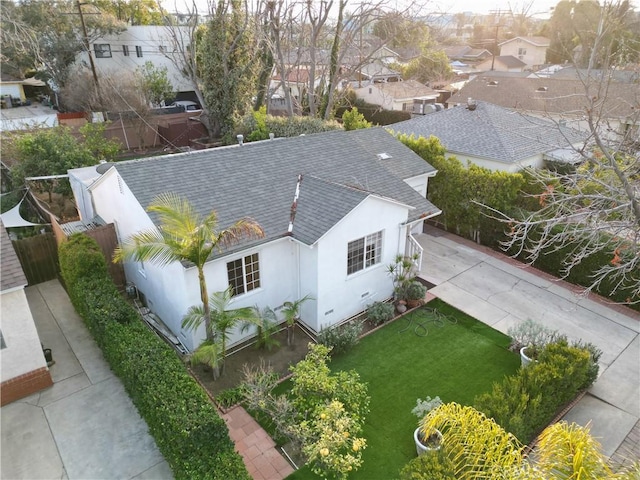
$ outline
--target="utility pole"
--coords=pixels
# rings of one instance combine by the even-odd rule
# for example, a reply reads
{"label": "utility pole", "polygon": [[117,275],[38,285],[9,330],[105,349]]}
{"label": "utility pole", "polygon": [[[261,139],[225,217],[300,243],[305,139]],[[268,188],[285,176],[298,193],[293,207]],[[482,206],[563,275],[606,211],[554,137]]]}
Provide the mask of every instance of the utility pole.
{"label": "utility pole", "polygon": [[83,40],[89,59],[94,81],[99,98],[100,96],[100,90],[98,78],[94,61],[93,57],[91,53],[88,35],[86,25],[84,19],[83,12],[81,6],[84,5],[79,2],[81,1],[77,1],[76,4],[80,18],[81,24],[83,31]]}

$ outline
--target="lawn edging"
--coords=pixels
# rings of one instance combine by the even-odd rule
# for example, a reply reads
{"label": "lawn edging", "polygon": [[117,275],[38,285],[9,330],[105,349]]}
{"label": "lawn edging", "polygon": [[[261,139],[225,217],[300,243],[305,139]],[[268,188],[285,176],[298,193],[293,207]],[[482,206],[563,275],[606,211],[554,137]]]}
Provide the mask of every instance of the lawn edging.
{"label": "lawn edging", "polygon": [[84,321],[114,373],[119,377],[133,403],[146,423],[158,447],[170,466],[176,479],[228,479],[249,480],[250,477],[242,460],[229,436],[228,428],[207,395],[190,374],[176,352],[142,322],[137,313],[119,293],[108,274],[105,260],[96,242],[84,234],[74,234],[59,246],[61,272],[72,304]]}

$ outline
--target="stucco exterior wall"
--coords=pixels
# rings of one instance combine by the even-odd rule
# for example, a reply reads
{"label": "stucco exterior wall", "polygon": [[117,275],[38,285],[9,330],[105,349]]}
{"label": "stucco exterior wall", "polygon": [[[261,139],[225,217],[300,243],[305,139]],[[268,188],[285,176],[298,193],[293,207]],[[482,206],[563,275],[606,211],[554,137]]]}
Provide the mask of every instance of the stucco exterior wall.
{"label": "stucco exterior wall", "polygon": [[[404,238],[400,231],[405,229],[399,225],[407,219],[407,207],[374,197],[369,197],[351,212],[319,241],[317,246],[318,258],[317,318],[315,324],[310,326],[315,330],[335,324],[366,309],[369,304],[391,297],[393,290],[392,281],[387,272],[387,265],[391,263],[396,254],[404,252]],[[379,231],[383,231],[381,262],[351,275],[347,275],[347,255],[348,243]]]}
{"label": "stucco exterior wall", "polygon": [[[501,46],[500,53],[501,56],[508,56],[510,55],[515,57],[526,63],[528,67],[545,64],[545,60],[547,47],[537,46],[531,43],[518,38],[517,38]],[[527,53],[520,55],[520,49],[524,49]]]}

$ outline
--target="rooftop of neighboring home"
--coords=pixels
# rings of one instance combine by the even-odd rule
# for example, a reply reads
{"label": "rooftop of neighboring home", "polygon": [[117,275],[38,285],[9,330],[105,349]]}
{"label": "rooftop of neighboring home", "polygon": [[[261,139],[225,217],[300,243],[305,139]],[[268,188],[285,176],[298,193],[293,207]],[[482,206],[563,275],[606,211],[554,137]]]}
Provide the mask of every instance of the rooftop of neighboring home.
{"label": "rooftop of neighboring home", "polygon": [[503,65],[508,68],[523,68],[527,66],[527,64],[516,57],[509,55],[505,55],[501,56],[496,56],[494,59],[488,58],[482,63],[485,65],[492,62],[499,63]]}
{"label": "rooftop of neighboring home", "polygon": [[477,60],[491,56],[491,52],[486,49],[474,48],[468,45],[457,45],[453,46],[447,46],[443,48],[443,50],[449,59],[465,59],[470,60],[475,59]]}
{"label": "rooftop of neighboring home", "polygon": [[[438,96],[438,92],[415,80],[410,79],[405,81],[397,82],[377,83],[373,85],[385,95],[398,101],[422,98],[434,98]],[[363,88],[368,88],[372,85],[363,85]]]}
{"label": "rooftop of neighboring home", "polygon": [[[494,75],[490,74],[480,75],[468,83],[447,101],[448,105],[462,104],[471,98],[513,109],[535,112],[541,112],[571,115],[583,115],[588,100],[585,94],[585,85],[579,80],[548,78],[526,78]],[[624,118],[637,111],[640,106],[640,88],[636,85],[611,81],[600,89],[595,89],[598,85],[593,85],[591,91],[603,101],[596,101],[597,108],[601,108],[604,116],[609,118],[614,117]]]}
{"label": "rooftop of neighboring home", "polygon": [[[370,195],[410,206],[409,221],[436,215],[440,211],[402,180],[417,176],[435,174],[435,169],[381,127],[348,132],[338,131],[264,141],[181,154],[114,163],[117,171],[144,209],[161,193],[171,192],[188,199],[200,214],[207,215],[213,208],[217,211],[220,228],[226,228],[239,219],[248,216],[254,218],[265,230],[264,242],[287,236],[290,222],[293,218],[292,236],[305,243],[312,244]],[[299,185],[299,198],[294,205],[294,198]]]}
{"label": "rooftop of neighboring home", "polygon": [[1,262],[2,266],[2,274],[0,277],[0,291],[3,292],[27,286],[28,283],[18,257],[15,252],[8,234],[3,224],[0,221],[0,248],[2,252]]}
{"label": "rooftop of neighboring home", "polygon": [[393,131],[405,134],[428,137],[432,135],[438,137],[448,153],[490,159],[506,163],[515,163],[532,156],[580,143],[585,139],[584,134],[571,128],[558,126],[555,122],[526,115],[486,102],[476,102],[475,108],[456,107],[418,117],[391,125]]}

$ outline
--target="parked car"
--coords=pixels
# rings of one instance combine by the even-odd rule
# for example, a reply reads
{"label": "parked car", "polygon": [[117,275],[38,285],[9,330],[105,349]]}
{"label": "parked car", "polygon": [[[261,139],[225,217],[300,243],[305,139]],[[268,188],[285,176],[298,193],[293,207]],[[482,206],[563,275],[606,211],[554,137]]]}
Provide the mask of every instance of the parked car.
{"label": "parked car", "polygon": [[176,101],[170,104],[168,107],[177,107],[181,108],[185,111],[198,111],[202,110],[201,106],[197,103],[193,101],[185,100],[179,100],[181,101]]}

